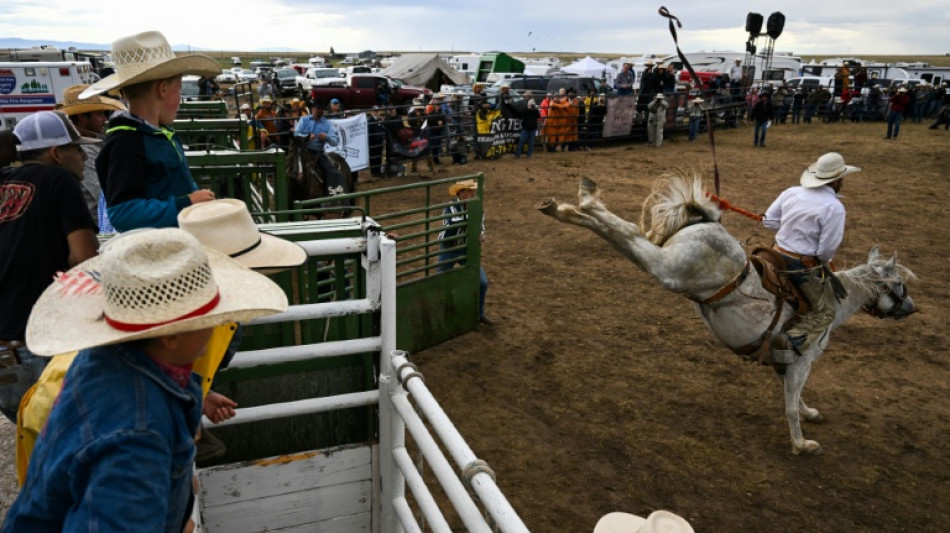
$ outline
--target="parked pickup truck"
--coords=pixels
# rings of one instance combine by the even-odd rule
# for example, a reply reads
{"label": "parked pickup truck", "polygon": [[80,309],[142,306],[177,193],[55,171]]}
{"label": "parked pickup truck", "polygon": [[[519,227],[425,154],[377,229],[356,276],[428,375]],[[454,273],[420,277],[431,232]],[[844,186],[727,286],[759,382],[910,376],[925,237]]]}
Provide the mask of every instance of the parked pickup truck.
{"label": "parked pickup truck", "polygon": [[426,88],[404,85],[400,82],[379,74],[352,74],[349,79],[349,83],[344,85],[312,86],[310,93],[310,98],[320,105],[327,105],[331,99],[337,98],[346,109],[363,108],[369,108],[385,101],[377,95],[388,91],[388,105],[402,105],[411,103],[413,99],[423,95],[427,97],[431,96],[431,90]]}
{"label": "parked pickup truck", "polygon": [[301,97],[304,99],[312,87],[317,86],[328,85],[334,83],[342,83],[345,81],[337,69],[331,68],[311,67],[302,75],[298,75],[295,80],[297,89]]}

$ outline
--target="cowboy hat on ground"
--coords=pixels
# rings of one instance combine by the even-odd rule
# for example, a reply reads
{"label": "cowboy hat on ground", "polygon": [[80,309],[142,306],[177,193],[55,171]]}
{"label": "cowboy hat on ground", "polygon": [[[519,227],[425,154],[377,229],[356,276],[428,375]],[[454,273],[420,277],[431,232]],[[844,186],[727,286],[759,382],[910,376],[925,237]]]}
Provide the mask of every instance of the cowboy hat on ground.
{"label": "cowboy hat on ground", "polygon": [[63,91],[63,102],[60,110],[69,115],[79,115],[85,113],[100,111],[110,112],[117,111],[127,111],[126,107],[121,101],[114,99],[98,95],[94,95],[88,98],[82,99],[78,96],[90,86],[87,84],[80,84],[67,87]]}
{"label": "cowboy hat on ground", "polygon": [[80,100],[94,95],[150,81],[167,79],[175,76],[189,74],[210,77],[220,74],[221,70],[217,62],[209,56],[201,54],[193,54],[179,57],[174,53],[165,37],[158,31],[148,31],[119,39],[112,43],[111,51],[115,67],[115,73],[93,84],[79,95]]}
{"label": "cowboy hat on ground", "polygon": [[810,188],[815,188],[830,184],[839,179],[849,174],[862,171],[859,167],[846,165],[843,158],[839,153],[833,152],[829,152],[820,157],[817,162],[809,166],[802,174],[800,180],[801,187]]}
{"label": "cowboy hat on ground", "polygon": [[132,231],[114,238],[104,245],[99,255],[81,263],[53,281],[36,302],[27,325],[26,338],[32,352],[45,357],[88,348],[199,330],[231,322],[241,322],[286,310],[288,305],[286,296],[280,287],[266,277],[247,268],[219,252],[204,248],[194,236],[178,228],[164,228]]}
{"label": "cowboy hat on ground", "polygon": [[178,215],[178,226],[197,238],[202,245],[226,254],[246,267],[269,273],[273,271],[300,266],[306,262],[308,255],[302,247],[292,242],[259,231],[245,203],[235,199],[221,199],[194,204],[185,208]]}
{"label": "cowboy hat on ground", "polygon": [[596,524],[593,533],[694,533],[693,529],[685,519],[673,513],[661,509],[650,514],[646,519],[629,513],[615,512],[604,515]]}

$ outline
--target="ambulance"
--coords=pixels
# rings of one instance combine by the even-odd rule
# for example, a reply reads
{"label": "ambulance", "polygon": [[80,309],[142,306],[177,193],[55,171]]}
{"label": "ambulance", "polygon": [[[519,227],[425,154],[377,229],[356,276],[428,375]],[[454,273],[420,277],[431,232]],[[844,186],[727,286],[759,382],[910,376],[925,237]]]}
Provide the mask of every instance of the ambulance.
{"label": "ambulance", "polygon": [[99,79],[90,62],[70,61],[56,62],[0,62],[0,130],[13,128],[17,122],[32,113],[45,110],[53,110],[62,100],[63,90],[71,85],[82,84],[92,84]]}

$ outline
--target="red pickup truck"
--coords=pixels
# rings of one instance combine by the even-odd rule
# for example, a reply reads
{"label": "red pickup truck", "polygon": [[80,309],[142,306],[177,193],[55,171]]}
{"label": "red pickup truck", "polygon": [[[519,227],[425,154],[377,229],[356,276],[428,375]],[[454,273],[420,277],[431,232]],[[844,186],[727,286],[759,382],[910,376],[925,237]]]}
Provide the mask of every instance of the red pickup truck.
{"label": "red pickup truck", "polygon": [[395,80],[379,74],[352,74],[347,80],[341,79],[341,85],[313,86],[309,97],[319,105],[326,105],[334,98],[339,100],[346,109],[370,108],[375,105],[402,105],[411,103],[413,99],[423,95],[431,97],[431,89],[404,85],[399,80]]}

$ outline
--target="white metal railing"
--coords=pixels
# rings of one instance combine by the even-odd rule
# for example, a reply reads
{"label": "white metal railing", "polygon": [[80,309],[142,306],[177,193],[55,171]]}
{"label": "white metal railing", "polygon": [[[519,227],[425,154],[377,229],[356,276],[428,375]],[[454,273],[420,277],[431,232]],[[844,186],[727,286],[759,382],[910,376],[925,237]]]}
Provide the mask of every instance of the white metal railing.
{"label": "white metal railing", "polygon": [[[249,324],[259,324],[341,316],[359,313],[380,312],[380,336],[296,346],[238,352],[229,367],[241,368],[369,352],[380,353],[379,386],[376,390],[237,409],[234,417],[216,426],[228,426],[377,404],[379,413],[379,468],[373,479],[374,495],[379,497],[379,519],[372,529],[377,533],[451,532],[451,528],[406,449],[405,434],[407,428],[468,531],[476,533],[519,533],[529,531],[494,482],[493,473],[487,464],[477,458],[427,388],[405,353],[396,349],[396,249],[394,241],[379,234],[378,229],[368,222],[363,227],[365,238],[299,242],[313,256],[362,253],[362,265],[366,275],[366,299],[293,306],[284,313],[254,320]],[[411,397],[462,473],[458,475],[410,401]],[[407,485],[425,522],[419,525],[404,494]]]}

